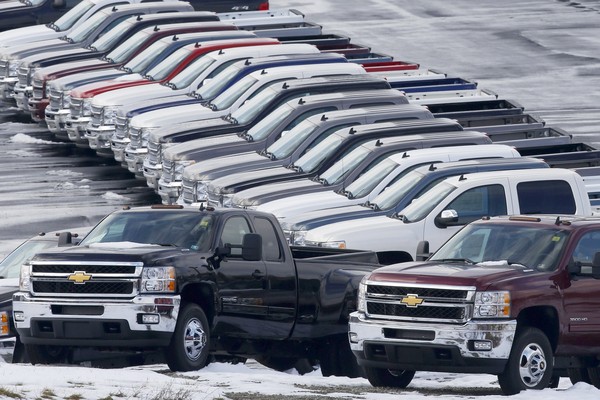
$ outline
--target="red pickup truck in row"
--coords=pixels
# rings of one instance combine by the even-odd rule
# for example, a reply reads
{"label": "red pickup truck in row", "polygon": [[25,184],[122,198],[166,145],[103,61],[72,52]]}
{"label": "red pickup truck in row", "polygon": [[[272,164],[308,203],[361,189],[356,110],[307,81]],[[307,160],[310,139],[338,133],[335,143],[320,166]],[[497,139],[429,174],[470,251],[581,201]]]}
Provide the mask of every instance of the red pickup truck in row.
{"label": "red pickup truck in row", "polygon": [[467,226],[454,236],[426,261],[397,264],[380,268],[367,275],[360,284],[357,311],[351,314],[349,324],[349,341],[359,364],[365,368],[368,379],[375,386],[405,387],[409,384],[416,370],[427,371],[481,373],[496,374],[503,393],[512,394],[527,389],[540,389],[557,384],[558,377],[568,375],[573,383],[583,381],[600,387],[600,217],[548,216],[514,216],[482,219]]}

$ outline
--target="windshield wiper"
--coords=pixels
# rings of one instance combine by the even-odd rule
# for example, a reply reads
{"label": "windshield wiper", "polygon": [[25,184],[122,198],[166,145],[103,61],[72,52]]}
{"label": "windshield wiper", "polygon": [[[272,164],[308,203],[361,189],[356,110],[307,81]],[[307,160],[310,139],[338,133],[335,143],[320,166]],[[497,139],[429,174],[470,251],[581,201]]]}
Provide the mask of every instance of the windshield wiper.
{"label": "windshield wiper", "polygon": [[292,163],[293,164],[289,164],[286,168],[293,170],[296,172],[301,173],[303,172],[302,167],[299,166]]}
{"label": "windshield wiper", "polygon": [[91,45],[87,46],[87,49],[93,52],[97,52],[98,51],[96,47]]}
{"label": "windshield wiper", "polygon": [[175,244],[169,243],[151,243],[151,245],[156,245],[166,247],[179,247]]}
{"label": "windshield wiper", "polygon": [[60,31],[59,30],[58,24],[57,26],[54,22],[52,22],[46,25],[48,28],[52,29],[56,32]]}
{"label": "windshield wiper", "polygon": [[144,77],[143,78],[150,81],[154,81],[154,78],[150,75],[146,74],[142,76]]}
{"label": "windshield wiper", "polygon": [[264,157],[268,158],[272,160],[276,160],[276,155],[270,152],[265,149],[264,149],[260,151],[259,150],[258,154]]}
{"label": "windshield wiper", "polygon": [[224,116],[223,115],[222,119],[228,122],[229,122],[234,125],[237,125],[238,123],[237,119],[231,116],[233,115],[230,114],[228,114]]}

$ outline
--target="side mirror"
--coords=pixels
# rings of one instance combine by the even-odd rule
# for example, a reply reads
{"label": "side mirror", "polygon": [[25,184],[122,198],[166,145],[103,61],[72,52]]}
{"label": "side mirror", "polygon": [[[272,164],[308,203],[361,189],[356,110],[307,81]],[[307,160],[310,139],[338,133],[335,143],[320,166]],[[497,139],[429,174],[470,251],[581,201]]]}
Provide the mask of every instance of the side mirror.
{"label": "side mirror", "polygon": [[71,246],[73,243],[73,235],[69,232],[60,232],[58,235],[58,247]]}
{"label": "side mirror", "polygon": [[592,266],[592,277],[595,279],[600,279],[600,252],[596,252],[593,259]]}
{"label": "side mirror", "polygon": [[60,9],[65,8],[66,6],[66,0],[53,0],[52,3],[53,8]]}
{"label": "side mirror", "polygon": [[429,251],[429,242],[427,241],[420,241],[417,246],[416,255],[415,261],[424,261],[428,259],[431,254]]}
{"label": "side mirror", "polygon": [[242,248],[242,258],[247,261],[260,261],[262,258],[262,236],[259,234],[253,233],[249,233],[244,235],[243,239]]}
{"label": "side mirror", "polygon": [[440,215],[438,215],[435,219],[435,224],[439,227],[445,228],[446,227],[457,223],[458,221],[458,216],[459,218],[457,211],[452,209],[447,209],[449,210],[443,210]]}
{"label": "side mirror", "polygon": [[221,258],[231,255],[231,248],[230,246],[226,244],[225,246],[217,247],[215,253],[215,255]]}

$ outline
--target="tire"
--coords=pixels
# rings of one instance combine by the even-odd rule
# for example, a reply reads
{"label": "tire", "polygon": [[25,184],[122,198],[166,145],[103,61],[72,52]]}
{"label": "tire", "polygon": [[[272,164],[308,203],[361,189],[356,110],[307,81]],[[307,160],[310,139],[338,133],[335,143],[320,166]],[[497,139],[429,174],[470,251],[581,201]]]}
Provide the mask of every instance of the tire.
{"label": "tire", "polygon": [[352,378],[361,377],[366,377],[365,371],[358,363],[350,348],[349,342],[346,336],[343,336],[334,338],[325,343],[320,360],[321,371],[323,376],[344,376]]}
{"label": "tire", "polygon": [[62,346],[31,345],[23,345],[25,352],[24,356],[28,358],[31,364],[48,364],[67,363],[67,356],[68,352],[66,347]]}
{"label": "tire", "polygon": [[506,366],[504,372],[497,376],[501,388],[504,394],[509,395],[515,394],[527,389],[535,389],[539,390],[548,387],[549,383],[553,376],[553,354],[549,341],[544,333],[536,328],[526,328],[517,334]]}
{"label": "tire", "polygon": [[207,319],[202,309],[197,304],[188,304],[183,306],[178,318],[175,330],[172,337],[169,345],[165,350],[165,357],[167,364],[172,371],[191,371],[203,368],[207,363],[210,345],[210,331]]}
{"label": "tire", "polygon": [[591,383],[590,377],[588,373],[588,369],[584,368],[568,368],[568,375],[570,380],[572,384],[577,384],[575,383],[583,382],[588,384],[592,384]]}
{"label": "tire", "polygon": [[372,386],[377,387],[406,388],[410,383],[415,375],[415,371],[405,370],[392,370],[380,368],[365,367],[366,376]]}
{"label": "tire", "polygon": [[287,371],[291,369],[296,369],[299,374],[302,375],[314,371],[313,364],[308,359],[304,358],[299,359],[297,358],[275,357],[264,356],[256,358],[257,362],[266,367],[274,370],[282,372]]}
{"label": "tire", "polygon": [[589,383],[596,387],[596,388],[600,389],[600,367],[593,367],[591,368],[587,368],[587,371],[589,379]]}

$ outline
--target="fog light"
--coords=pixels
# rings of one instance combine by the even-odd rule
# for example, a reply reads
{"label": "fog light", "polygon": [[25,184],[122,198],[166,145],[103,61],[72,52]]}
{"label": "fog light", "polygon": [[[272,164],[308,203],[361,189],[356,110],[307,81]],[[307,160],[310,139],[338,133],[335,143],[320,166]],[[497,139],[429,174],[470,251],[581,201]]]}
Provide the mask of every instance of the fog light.
{"label": "fog light", "polygon": [[5,312],[1,312],[0,315],[0,336],[8,335],[9,331],[8,314]]}
{"label": "fog light", "polygon": [[353,332],[349,332],[349,341],[352,343],[358,343],[358,336],[357,334]]}
{"label": "fog light", "polygon": [[160,321],[160,316],[157,314],[141,314],[141,323],[144,324],[158,324]]}
{"label": "fog light", "polygon": [[25,317],[23,312],[15,311],[13,313],[13,317],[15,321],[20,322],[21,322],[25,321]]}
{"label": "fog light", "polygon": [[487,340],[476,340],[471,342],[472,346],[472,350],[477,351],[491,351],[493,347],[492,342]]}

